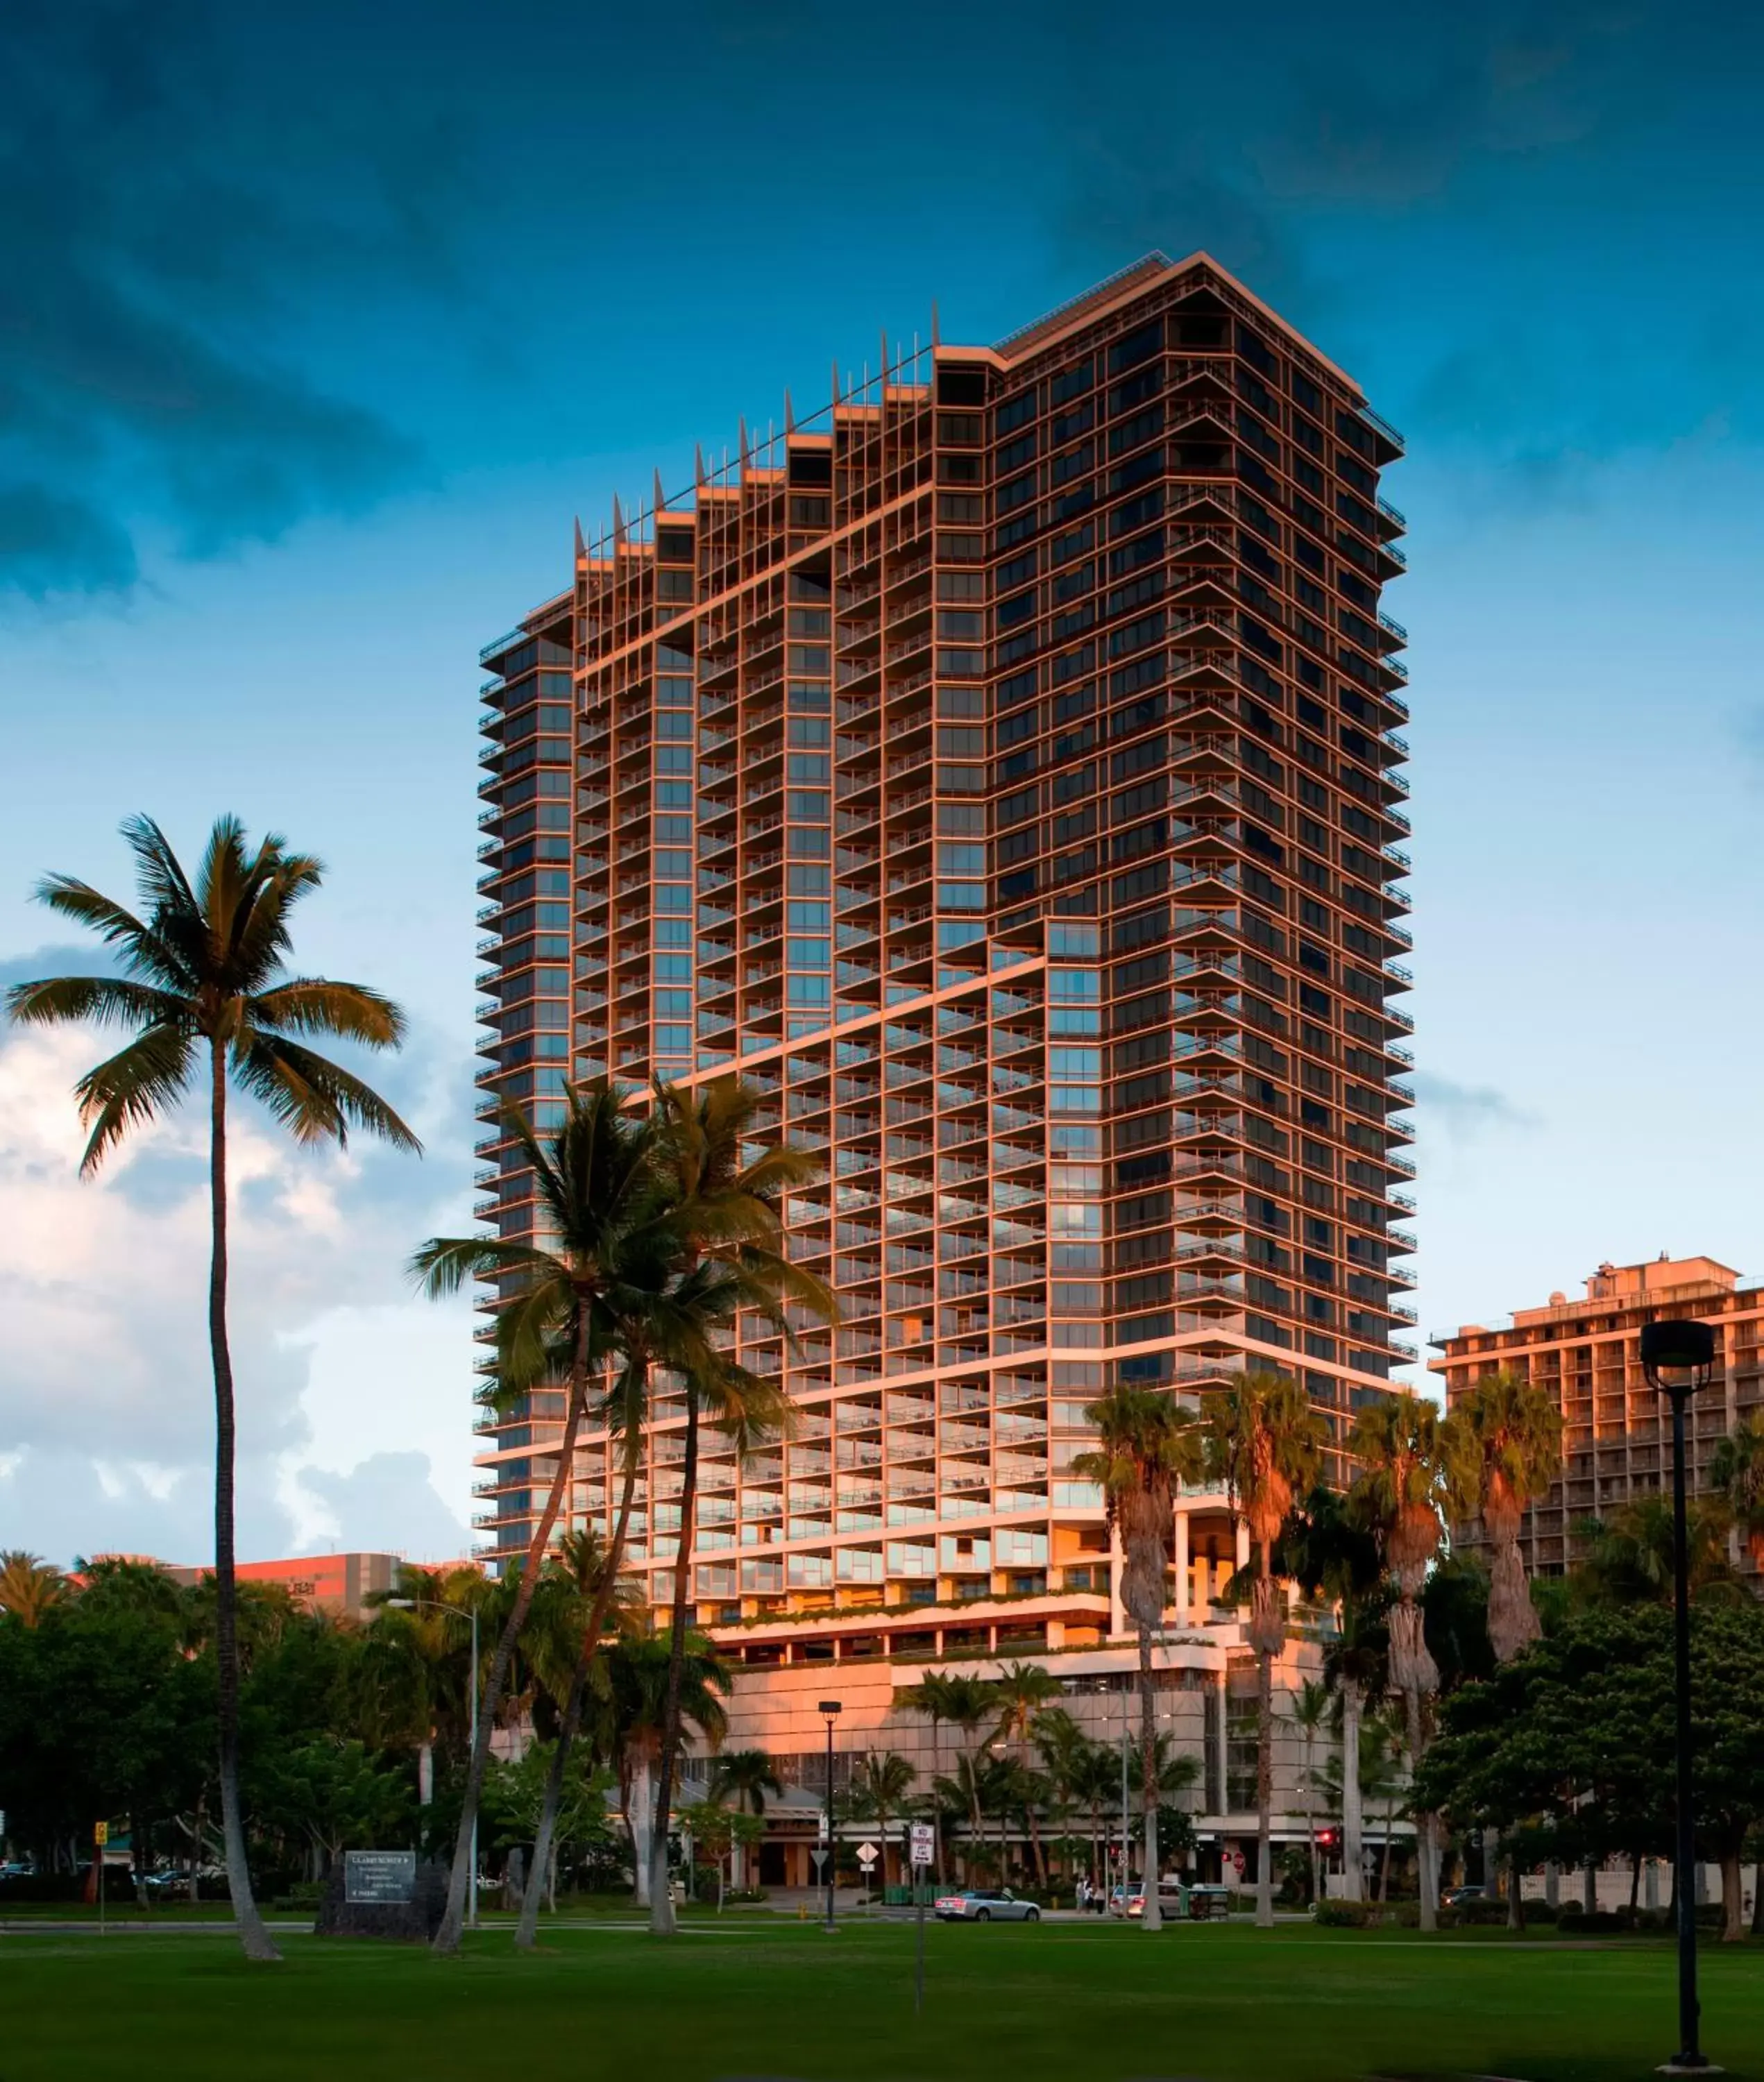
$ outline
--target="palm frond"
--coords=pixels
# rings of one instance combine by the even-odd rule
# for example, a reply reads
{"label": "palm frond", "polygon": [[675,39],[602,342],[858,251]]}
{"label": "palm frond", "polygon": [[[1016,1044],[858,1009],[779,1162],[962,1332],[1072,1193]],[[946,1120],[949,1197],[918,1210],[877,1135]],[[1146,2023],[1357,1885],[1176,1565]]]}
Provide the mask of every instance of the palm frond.
{"label": "palm frond", "polygon": [[99,976],[69,976],[19,984],[7,992],[6,1005],[10,1017],[19,1023],[42,1025],[90,1022],[102,1027],[117,1026],[181,1027],[191,1025],[189,1005],[183,997],[128,980]]}
{"label": "palm frond", "polygon": [[82,1124],[92,1127],[80,1170],[86,1175],[95,1172],[109,1149],[129,1127],[148,1121],[183,1095],[193,1069],[194,1045],[190,1032],[175,1026],[152,1026],[80,1079],[74,1089]]}
{"label": "palm frond", "polygon": [[169,912],[196,912],[200,908],[175,853],[156,820],[142,812],[124,818],[120,832],[135,858],[137,885],[151,914]]}
{"label": "palm frond", "polygon": [[255,991],[266,985],[292,949],[290,916],[299,899],[321,885],[323,866],[314,856],[286,853],[280,836],[266,837],[255,857],[244,870],[244,879],[228,923],[225,950],[227,972],[242,991]]}
{"label": "palm frond", "polygon": [[302,1144],[330,1140],[346,1148],[351,1129],[363,1129],[407,1152],[420,1153],[421,1142],[388,1104],[364,1082],[330,1060],[281,1036],[254,1033],[233,1056],[232,1071],[241,1087],[259,1100]]}
{"label": "palm frond", "polygon": [[554,1260],[546,1253],[524,1244],[499,1238],[478,1237],[462,1238],[432,1238],[412,1254],[406,1269],[427,1298],[439,1300],[450,1297],[473,1279],[499,1279],[508,1274],[524,1274],[532,1280],[557,1270]]}
{"label": "palm frond", "polygon": [[35,898],[59,915],[95,932],[102,940],[122,951],[126,969],[133,976],[151,978],[160,985],[175,990],[193,989],[198,976],[179,950],[158,929],[158,921],[149,926],[122,905],[75,877],[53,874],[38,883]]}
{"label": "palm frond", "polygon": [[406,1034],[406,1018],[397,1004],[365,985],[322,978],[297,978],[253,994],[249,1000],[250,1015],[255,1026],[273,1032],[334,1035],[377,1050],[401,1046]]}

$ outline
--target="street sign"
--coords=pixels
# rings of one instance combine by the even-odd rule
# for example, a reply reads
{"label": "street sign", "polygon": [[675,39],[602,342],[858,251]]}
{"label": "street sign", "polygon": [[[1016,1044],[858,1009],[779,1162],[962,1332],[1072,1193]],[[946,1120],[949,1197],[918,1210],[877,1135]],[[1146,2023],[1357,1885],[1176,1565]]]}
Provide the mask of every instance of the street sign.
{"label": "street sign", "polygon": [[928,1867],[935,1861],[933,1827],[930,1823],[915,1823],[911,1825],[910,1847],[910,1861],[914,1867]]}
{"label": "street sign", "polygon": [[100,1821],[94,1824],[93,1838],[95,1846],[102,1848],[107,1844],[108,1831],[107,1822]]}
{"label": "street sign", "polygon": [[828,1840],[828,1819],[824,1810],[817,1817],[818,1840],[824,1845]]}
{"label": "street sign", "polygon": [[878,1845],[867,1840],[860,1844],[857,1854],[858,1861],[866,1869],[874,1864],[879,1854]]}
{"label": "street sign", "polygon": [[811,1849],[811,1857],[815,1869],[818,1873],[823,1869],[828,1855],[827,1851],[823,1848],[817,1847]]}

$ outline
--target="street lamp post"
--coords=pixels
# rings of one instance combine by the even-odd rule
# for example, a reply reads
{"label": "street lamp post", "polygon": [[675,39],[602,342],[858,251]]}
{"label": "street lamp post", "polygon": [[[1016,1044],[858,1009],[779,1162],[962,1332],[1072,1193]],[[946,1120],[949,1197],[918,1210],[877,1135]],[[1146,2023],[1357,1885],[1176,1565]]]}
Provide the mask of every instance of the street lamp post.
{"label": "street lamp post", "polygon": [[817,1709],[826,1721],[826,1786],[825,1789],[826,1856],[825,1928],[830,1932],[836,1928],[835,1899],[834,1796],[833,1781],[833,1732],[835,1722],[842,1709],[842,1703],[836,1701],[821,1701]]}
{"label": "street lamp post", "polygon": [[1648,1384],[1670,1400],[1673,1435],[1673,1535],[1677,1796],[1675,1875],[1679,1973],[1679,2049],[1660,2072],[1707,2074],[1720,2072],[1700,2050],[1696,1954],[1695,1838],[1694,1801],[1686,1477],[1686,1412],[1690,1397],[1709,1381],[1714,1368],[1715,1338],[1711,1325],[1694,1321],[1671,1320],[1646,1324],[1640,1331],[1640,1357]]}
{"label": "street lamp post", "polygon": [[[469,1610],[471,1648],[471,1689],[470,1724],[472,1730],[471,1761],[475,1762],[479,1686],[479,1615],[475,1603]],[[474,1929],[478,1927],[478,1819],[474,1811],[470,1844],[470,1869],[469,1887],[469,1925]],[[385,1605],[398,1609],[425,1608],[457,1615],[458,1608],[433,1599],[395,1597],[384,1599]]]}

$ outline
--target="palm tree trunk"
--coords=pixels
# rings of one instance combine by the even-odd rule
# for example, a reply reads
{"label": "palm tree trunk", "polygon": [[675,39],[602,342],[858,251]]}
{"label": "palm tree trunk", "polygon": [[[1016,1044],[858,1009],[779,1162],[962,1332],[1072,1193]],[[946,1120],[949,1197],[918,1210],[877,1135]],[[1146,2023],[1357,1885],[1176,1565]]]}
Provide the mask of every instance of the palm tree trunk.
{"label": "palm tree trunk", "polygon": [[662,1749],[657,1775],[652,1859],[650,1926],[652,1934],[673,1934],[676,1928],[671,1895],[667,1883],[667,1841],[676,1755],[680,1744],[680,1694],[685,1648],[699,1439],[699,1398],[695,1387],[688,1381],[681,1500]]}
{"label": "palm tree trunk", "polygon": [[573,1470],[575,1452],[585,1401],[588,1317],[584,1307],[579,1309],[577,1343],[557,1465],[542,1513],[530,1540],[516,1596],[496,1646],[480,1701],[443,1919],[432,1944],[436,1953],[452,1953],[459,1947],[465,1911],[475,1823],[497,1712],[517,1642],[535,1594],[545,1557]]}
{"label": "palm tree trunk", "polygon": [[1257,1755],[1257,1876],[1256,1923],[1261,1928],[1274,1927],[1271,1846],[1272,1764],[1273,1725],[1272,1700],[1272,1655],[1265,1650],[1257,1654],[1258,1705]]}
{"label": "palm tree trunk", "polygon": [[1142,1623],[1138,1627],[1139,1671],[1142,1801],[1145,1890],[1141,1927],[1155,1932],[1161,1928],[1161,1913],[1158,1899],[1159,1866],[1157,1828],[1159,1791],[1156,1760],[1155,1675],[1152,1664],[1151,1629]]}
{"label": "palm tree trunk", "polygon": [[651,1879],[650,1844],[652,1815],[650,1760],[646,1752],[639,1760],[633,1772],[631,1788],[627,1798],[627,1823],[632,1836],[635,1905],[641,1909],[650,1906]]}
{"label": "palm tree trunk", "polygon": [[524,1895],[516,1939],[517,1949],[532,1949],[535,1942],[539,1903],[536,1877],[550,1854],[570,1751],[580,1724],[588,1675],[600,1646],[624,1552],[636,1488],[638,1464],[634,1456],[627,1453],[623,1488],[613,1535],[576,1663],[544,1795],[535,1847],[535,1876]]}
{"label": "palm tree trunk", "polygon": [[[1433,1932],[1438,1928],[1438,1882],[1435,1844],[1432,1815],[1416,1811],[1415,1819],[1420,1891],[1419,1926],[1423,1932]],[[1412,1685],[1405,1689],[1404,1700],[1411,1773],[1418,1769],[1423,1743],[1420,1688]]]}
{"label": "palm tree trunk", "polygon": [[226,1871],[236,1926],[245,1954],[253,1960],[273,1961],[280,1958],[261,1919],[253,1896],[239,1789],[239,1667],[237,1634],[234,1481],[236,1440],[234,1386],[227,1329],[228,1259],[225,1047],[218,1039],[211,1039],[211,1269],[208,1317],[216,1409],[215,1511],[216,1584],[216,1646],[218,1684],[218,1763]]}
{"label": "palm tree trunk", "polygon": [[1355,1680],[1344,1679],[1341,1684],[1342,1717],[1342,1743],[1343,1873],[1345,1899],[1358,1903],[1364,1897],[1363,1820],[1360,1776],[1360,1735],[1362,1700],[1362,1688]]}

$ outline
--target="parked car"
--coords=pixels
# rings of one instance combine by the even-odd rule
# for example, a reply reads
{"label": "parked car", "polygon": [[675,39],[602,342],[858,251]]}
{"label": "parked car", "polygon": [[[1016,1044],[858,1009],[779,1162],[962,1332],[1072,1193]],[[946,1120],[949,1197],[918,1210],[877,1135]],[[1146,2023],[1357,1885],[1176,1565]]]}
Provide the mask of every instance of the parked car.
{"label": "parked car", "polygon": [[1480,1885],[1465,1885],[1443,1890],[1439,1896],[1441,1907],[1461,1907],[1470,1903],[1486,1901],[1491,1898],[1486,1887]]}
{"label": "parked car", "polygon": [[[1231,1890],[1219,1885],[1186,1884],[1167,1878],[1160,1884],[1159,1903],[1161,1914],[1166,1920],[1204,1920],[1229,1916],[1231,1904]],[[1111,1893],[1109,1913],[1130,1920],[1143,1919],[1145,1892],[1143,1882],[1136,1882],[1126,1892],[1118,1884]]]}
{"label": "parked car", "polygon": [[1040,1911],[1035,1903],[1017,1898],[1008,1889],[969,1889],[937,1898],[933,1911],[941,1920],[982,1922],[1001,1920],[1038,1921]]}

